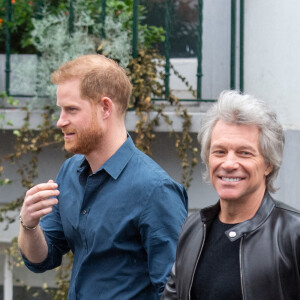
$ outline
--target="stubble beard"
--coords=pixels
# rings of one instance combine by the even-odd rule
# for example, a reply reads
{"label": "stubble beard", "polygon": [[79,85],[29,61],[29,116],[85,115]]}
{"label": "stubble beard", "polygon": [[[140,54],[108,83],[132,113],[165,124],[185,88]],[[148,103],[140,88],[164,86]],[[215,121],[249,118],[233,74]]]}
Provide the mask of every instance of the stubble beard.
{"label": "stubble beard", "polygon": [[65,142],[65,150],[71,153],[76,154],[80,154],[87,155],[99,147],[100,144],[103,136],[103,132],[102,128],[98,125],[94,119],[92,119],[89,126],[85,127],[84,129],[80,129],[79,131],[75,130],[75,140],[70,142],[66,141]]}

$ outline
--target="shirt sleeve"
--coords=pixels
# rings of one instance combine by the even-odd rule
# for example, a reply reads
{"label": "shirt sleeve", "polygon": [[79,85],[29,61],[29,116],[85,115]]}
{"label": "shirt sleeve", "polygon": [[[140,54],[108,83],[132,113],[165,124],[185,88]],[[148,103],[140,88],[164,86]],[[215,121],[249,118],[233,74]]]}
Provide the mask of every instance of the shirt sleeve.
{"label": "shirt sleeve", "polygon": [[55,205],[52,212],[41,219],[40,225],[44,233],[45,237],[48,247],[48,256],[43,262],[39,263],[32,263],[21,253],[25,265],[32,271],[36,273],[40,273],[48,270],[53,269],[61,265],[62,260],[62,256],[70,250],[70,249],[64,235],[59,212],[58,205]]}
{"label": "shirt sleeve", "polygon": [[147,204],[141,217],[140,222],[140,231],[143,245],[147,253],[150,279],[159,296],[161,296],[169,276],[170,271],[175,259],[176,250],[178,237],[187,214],[187,195],[185,189],[180,185],[170,180],[163,180],[158,186],[153,189],[148,198]]}

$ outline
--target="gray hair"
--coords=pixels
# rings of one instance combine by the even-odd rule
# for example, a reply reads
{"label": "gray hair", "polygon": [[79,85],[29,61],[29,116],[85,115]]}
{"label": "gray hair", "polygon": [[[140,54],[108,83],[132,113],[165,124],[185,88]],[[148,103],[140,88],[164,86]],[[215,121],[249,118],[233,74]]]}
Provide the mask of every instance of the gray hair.
{"label": "gray hair", "polygon": [[277,190],[274,185],[274,182],[278,174],[282,162],[284,143],[285,141],[283,129],[277,118],[276,113],[272,110],[262,101],[250,95],[241,94],[236,91],[223,91],[220,95],[217,102],[208,110],[202,121],[202,124],[198,136],[198,140],[201,146],[201,157],[206,166],[206,171],[204,175],[204,179],[209,179],[209,172],[208,163],[212,131],[217,122],[221,120],[227,123],[233,124],[254,125],[258,127],[259,131],[259,145],[266,164],[271,166],[272,170],[266,179],[266,184],[268,192],[274,192]]}

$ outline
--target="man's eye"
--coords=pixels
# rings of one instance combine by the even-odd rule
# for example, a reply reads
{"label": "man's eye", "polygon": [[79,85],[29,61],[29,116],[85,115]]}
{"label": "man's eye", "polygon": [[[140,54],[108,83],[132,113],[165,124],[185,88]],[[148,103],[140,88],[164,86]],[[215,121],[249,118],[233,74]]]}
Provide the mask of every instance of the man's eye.
{"label": "man's eye", "polygon": [[214,153],[212,154],[221,155],[225,153],[225,151],[223,150],[216,150],[212,152]]}
{"label": "man's eye", "polygon": [[246,151],[242,151],[241,154],[245,156],[251,156],[251,152]]}

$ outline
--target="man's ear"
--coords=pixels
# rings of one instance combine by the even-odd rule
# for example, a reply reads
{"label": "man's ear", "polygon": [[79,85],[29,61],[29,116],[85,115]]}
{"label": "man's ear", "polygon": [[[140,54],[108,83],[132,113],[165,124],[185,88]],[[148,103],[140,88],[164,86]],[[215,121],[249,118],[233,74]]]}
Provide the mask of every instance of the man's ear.
{"label": "man's ear", "polygon": [[110,98],[106,97],[102,97],[99,101],[100,109],[101,109],[101,113],[103,117],[104,118],[108,118],[111,114],[113,110],[113,106],[114,106],[113,102]]}
{"label": "man's ear", "polygon": [[264,174],[265,174],[266,177],[272,172],[273,168],[273,166],[272,166],[269,164],[268,164]]}

